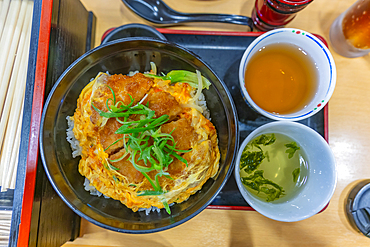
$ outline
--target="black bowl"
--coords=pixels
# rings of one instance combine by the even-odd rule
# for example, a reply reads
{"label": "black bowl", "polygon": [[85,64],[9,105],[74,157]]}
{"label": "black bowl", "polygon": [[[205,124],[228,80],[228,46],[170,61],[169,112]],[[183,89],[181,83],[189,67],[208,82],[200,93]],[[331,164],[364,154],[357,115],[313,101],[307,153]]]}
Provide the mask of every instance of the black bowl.
{"label": "black bowl", "polygon": [[100,43],[104,44],[111,41],[124,38],[135,37],[146,37],[158,39],[163,40],[167,40],[165,36],[153,27],[143,24],[136,23],[133,23],[124,25],[111,29],[107,30],[105,34],[103,35],[102,42]]}
{"label": "black bowl", "polygon": [[[187,50],[170,42],[147,38],[131,38],[113,41],[89,51],[74,62],[69,67],[59,78],[48,97],[44,109],[41,122],[40,145],[41,157],[48,177],[52,185],[58,194],[71,209],[80,216],[101,227],[111,230],[128,233],[149,233],[171,228],[185,222],[199,213],[209,205],[223,187],[233,170],[233,163],[238,145],[237,115],[233,101],[225,85],[201,59]],[[209,90],[204,90],[212,121],[218,131],[219,145],[221,155],[219,172],[213,179],[209,179],[200,190],[183,203],[175,204],[171,207],[172,214],[168,215],[165,210],[147,215],[143,212],[133,212],[118,201],[90,195],[83,187],[84,177],[78,173],[78,158],[72,159],[70,144],[66,141],[67,116],[72,116],[75,110],[77,98],[86,84],[100,72],[121,73],[126,74],[130,71],[138,70],[142,72],[150,70],[150,61],[155,62],[159,72],[166,73],[175,69],[182,69],[192,71],[198,70],[211,81],[212,85]]]}

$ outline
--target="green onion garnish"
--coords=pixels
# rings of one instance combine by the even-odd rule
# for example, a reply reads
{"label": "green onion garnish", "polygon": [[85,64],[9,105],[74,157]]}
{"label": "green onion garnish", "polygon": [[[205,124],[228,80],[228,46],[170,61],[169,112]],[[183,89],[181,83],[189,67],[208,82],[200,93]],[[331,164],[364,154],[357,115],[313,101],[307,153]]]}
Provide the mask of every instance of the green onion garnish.
{"label": "green onion garnish", "polygon": [[[192,150],[180,150],[176,148],[176,143],[172,135],[167,133],[161,133],[160,127],[169,120],[169,116],[165,115],[155,118],[155,111],[148,108],[148,105],[138,104],[133,106],[134,99],[129,95],[131,100],[128,105],[124,105],[122,101],[116,102],[116,97],[112,88],[108,86],[114,97],[106,100],[107,113],[99,109],[92,103],[92,107],[98,112],[100,116],[107,118],[115,118],[122,126],[115,131],[116,134],[123,134],[124,136],[118,139],[108,146],[104,151],[121,140],[124,140],[124,146],[126,153],[116,160],[110,160],[110,162],[117,162],[123,159],[129,153],[129,159],[135,168],[142,173],[152,186],[154,190],[144,191],[139,192],[139,196],[158,196],[167,193],[161,187],[159,181],[159,177],[164,176],[169,179],[173,179],[166,170],[169,164],[173,162],[173,157],[188,165],[187,160],[181,157],[177,152],[184,153]],[[129,121],[129,117],[133,115],[141,115],[141,119],[136,121]],[[105,168],[111,170],[120,170],[106,161]],[[170,209],[166,200],[162,198],[162,203],[170,215]],[[147,173],[155,170],[157,172],[153,180]],[[135,162],[142,160],[146,166],[139,165]],[[153,142],[149,145],[149,138],[152,138]],[[147,166],[150,161],[151,167]],[[115,177],[112,179],[119,181]]]}

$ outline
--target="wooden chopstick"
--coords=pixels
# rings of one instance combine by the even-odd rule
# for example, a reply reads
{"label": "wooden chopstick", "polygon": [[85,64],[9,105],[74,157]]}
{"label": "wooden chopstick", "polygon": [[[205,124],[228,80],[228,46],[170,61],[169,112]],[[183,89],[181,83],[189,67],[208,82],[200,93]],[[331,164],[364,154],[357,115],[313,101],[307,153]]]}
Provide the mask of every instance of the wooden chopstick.
{"label": "wooden chopstick", "polygon": [[[6,35],[10,33],[14,36],[10,38],[2,36],[0,40],[0,44],[8,45],[8,41],[12,40],[8,47],[8,52],[6,60],[1,55],[6,55],[4,51],[0,51],[0,60],[7,62],[4,67],[0,68],[0,72],[4,70],[4,75],[0,82],[0,108],[1,113],[0,122],[0,178],[1,192],[5,191],[9,188],[14,189],[18,159],[21,127],[23,112],[23,105],[26,82],[31,31],[32,23],[33,1],[25,0],[12,0],[8,12],[3,34]],[[14,12],[17,16],[17,23],[13,22]],[[14,27],[13,33],[9,30],[9,26]],[[16,12],[17,4],[12,2],[17,2],[20,9]],[[5,92],[1,91],[3,88]]]}

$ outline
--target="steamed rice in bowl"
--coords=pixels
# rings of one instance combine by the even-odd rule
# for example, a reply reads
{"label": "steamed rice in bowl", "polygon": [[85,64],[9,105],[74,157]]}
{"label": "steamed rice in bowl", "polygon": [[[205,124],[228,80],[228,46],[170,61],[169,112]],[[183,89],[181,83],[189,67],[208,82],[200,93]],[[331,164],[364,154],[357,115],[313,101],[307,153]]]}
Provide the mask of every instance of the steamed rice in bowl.
{"label": "steamed rice in bowl", "polygon": [[68,124],[67,139],[71,145],[73,157],[81,156],[78,169],[81,175],[85,176],[84,188],[94,195],[112,198],[119,201],[135,212],[142,210],[148,212],[152,209],[158,210],[164,208],[170,213],[170,206],[185,201],[193,194],[200,190],[205,182],[216,175],[219,168],[220,155],[216,130],[210,120],[204,96],[201,92],[203,88],[207,88],[210,84],[207,79],[201,76],[199,72],[195,73],[184,71],[173,71],[164,76],[157,76],[156,68],[152,63],[152,70],[149,74],[131,73],[127,75],[110,75],[106,73],[100,73],[81,91],[74,115],[67,117]]}

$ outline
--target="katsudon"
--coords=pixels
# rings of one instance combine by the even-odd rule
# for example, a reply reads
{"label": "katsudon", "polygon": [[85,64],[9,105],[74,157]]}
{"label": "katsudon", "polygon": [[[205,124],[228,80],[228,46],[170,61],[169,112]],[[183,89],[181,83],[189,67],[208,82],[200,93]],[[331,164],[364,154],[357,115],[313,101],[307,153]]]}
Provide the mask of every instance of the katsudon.
{"label": "katsudon", "polygon": [[70,127],[67,131],[67,138],[72,147],[74,156],[81,156],[78,169],[80,174],[86,178],[89,184],[105,196],[119,201],[135,212],[141,209],[158,208],[165,208],[169,214],[172,203],[180,203],[186,200],[193,194],[200,190],[206,181],[216,175],[219,169],[220,154],[216,129],[210,120],[205,98],[201,91],[210,86],[209,81],[200,74],[187,71],[172,71],[165,75],[157,76],[155,68],[149,73],[133,73],[129,75],[100,73],[89,83],[82,90],[77,101],[77,107],[73,116],[67,118]]}

